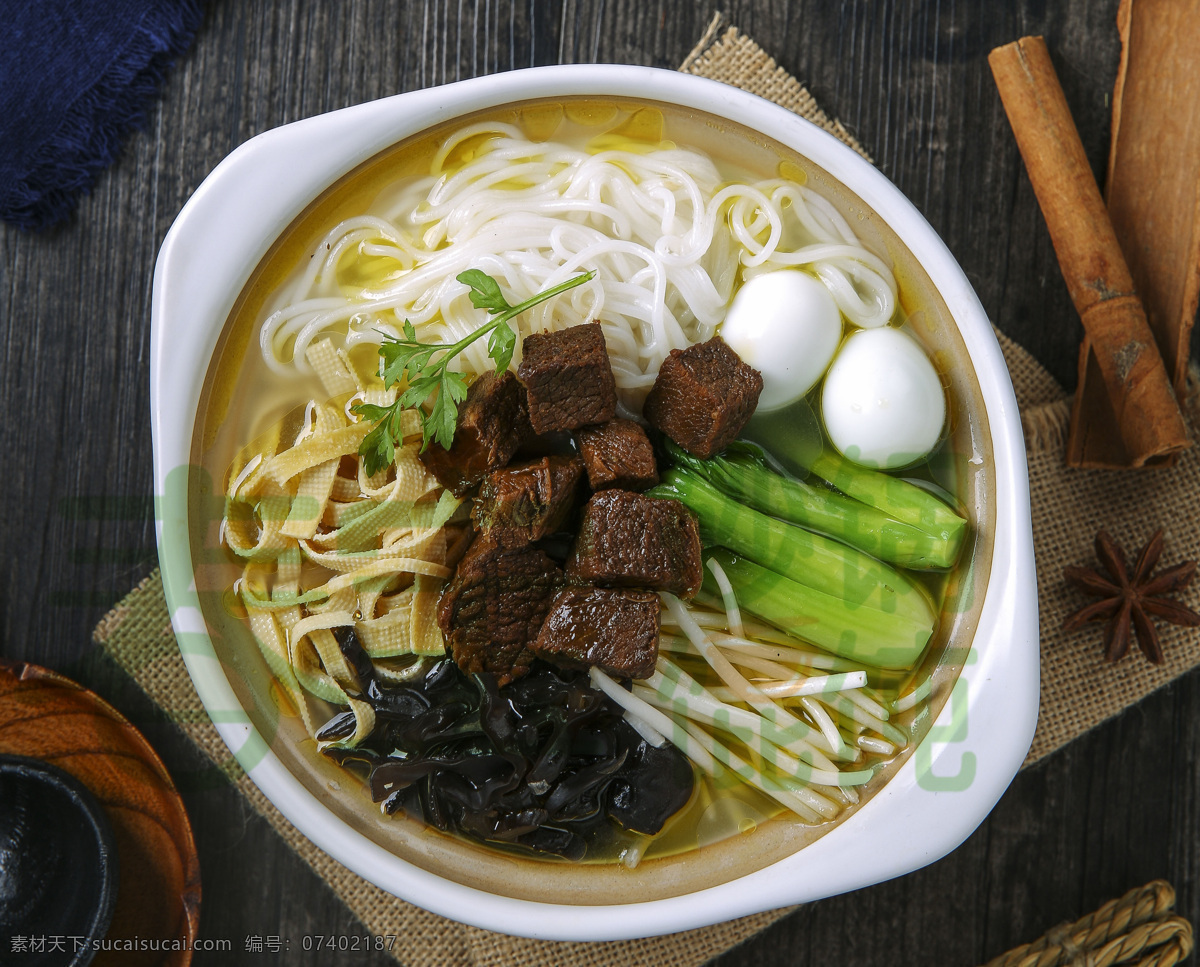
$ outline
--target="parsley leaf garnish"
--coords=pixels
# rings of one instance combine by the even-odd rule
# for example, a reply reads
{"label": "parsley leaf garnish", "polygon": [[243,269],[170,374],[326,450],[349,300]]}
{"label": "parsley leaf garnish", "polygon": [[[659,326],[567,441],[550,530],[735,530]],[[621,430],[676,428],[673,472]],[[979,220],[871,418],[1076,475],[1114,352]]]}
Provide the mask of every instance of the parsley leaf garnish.
{"label": "parsley leaf garnish", "polygon": [[493,313],[506,311],[512,308],[503,295],[496,280],[480,270],[472,269],[464,272],[456,277],[458,281],[469,286],[471,290],[470,297],[472,304],[477,308],[483,308]]}
{"label": "parsley leaf garnish", "polygon": [[411,322],[405,319],[402,338],[387,337],[380,347],[381,373],[386,389],[403,382],[407,386],[390,407],[360,402],[351,411],[376,423],[358,448],[368,474],[373,475],[395,461],[395,449],[402,441],[401,413],[406,409],[417,409],[423,430],[422,453],[432,441],[448,450],[453,442],[459,405],[466,397],[469,384],[462,373],[448,369],[449,362],[483,335],[488,334],[488,356],[495,362],[497,375],[507,371],[516,345],[516,334],[507,322],[540,303],[592,279],[595,271],[584,272],[513,307],[505,298],[497,281],[478,269],[470,269],[455,277],[470,288],[471,304],[492,314],[492,318],[457,342],[449,345],[421,343]]}

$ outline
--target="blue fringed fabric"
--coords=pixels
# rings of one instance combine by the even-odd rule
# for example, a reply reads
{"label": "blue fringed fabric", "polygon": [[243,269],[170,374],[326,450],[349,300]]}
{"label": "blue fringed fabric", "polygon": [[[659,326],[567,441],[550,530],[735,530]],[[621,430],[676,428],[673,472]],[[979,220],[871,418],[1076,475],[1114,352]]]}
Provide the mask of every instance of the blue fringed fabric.
{"label": "blue fringed fabric", "polygon": [[189,46],[203,14],[202,0],[0,0],[0,218],[26,228],[42,229],[68,218],[82,193],[90,190],[101,171],[115,160],[126,136],[145,121],[146,109],[173,60]]}

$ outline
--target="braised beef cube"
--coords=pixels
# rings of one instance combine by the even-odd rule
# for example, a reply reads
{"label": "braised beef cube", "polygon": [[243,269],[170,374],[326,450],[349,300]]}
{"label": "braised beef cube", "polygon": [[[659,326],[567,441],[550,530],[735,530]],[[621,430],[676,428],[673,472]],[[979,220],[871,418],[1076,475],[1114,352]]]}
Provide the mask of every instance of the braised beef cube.
{"label": "braised beef cube", "polygon": [[562,571],[541,550],[528,544],[518,548],[506,547],[489,535],[481,535],[472,543],[439,601],[438,620],[452,658],[464,672],[492,672],[501,686],[527,673],[534,656],[530,646],[535,642],[544,619],[562,583]]}
{"label": "braised beef cube", "polygon": [[548,456],[535,461],[494,471],[484,478],[470,514],[476,527],[508,545],[528,543],[564,529],[575,507],[584,466],[577,457]]}
{"label": "braised beef cube", "polygon": [[660,602],[656,593],[644,591],[591,587],[576,587],[563,590],[553,602],[533,649],[540,658],[565,667],[595,667],[620,678],[648,678],[655,671],[660,617]]}
{"label": "braised beef cube", "polygon": [[522,442],[513,459],[520,462],[527,462],[545,456],[571,456],[576,454],[577,450],[573,438],[573,434],[569,431],[557,431],[552,433],[540,434],[533,433],[531,426],[529,436]]}
{"label": "braised beef cube", "polygon": [[609,489],[594,495],[585,507],[581,526],[566,567],[567,576],[574,580],[608,586],[631,587],[670,592],[686,598],[694,597],[702,582],[701,544],[696,520],[680,501],[669,499],[655,499],[626,491]]}
{"label": "braised beef cube", "polygon": [[702,458],[707,458],[719,452],[736,439],[754,412],[763,386],[761,374],[746,364],[720,337],[714,337],[707,342],[671,352],[661,366],[655,382],[644,403],[643,414],[650,424],[661,431],[686,450]]}
{"label": "braised beef cube", "polygon": [[527,391],[530,418],[534,431],[539,434],[562,430],[572,430],[588,424],[606,422],[614,417],[616,404],[615,383],[601,326],[597,323],[587,323],[558,331],[528,335],[521,346],[523,355],[518,374]]}
{"label": "braised beef cube", "polygon": [[634,421],[619,419],[580,430],[577,436],[589,483],[594,491],[613,487],[626,490],[643,490],[656,485],[659,479],[652,445],[642,427]]}
{"label": "braised beef cube", "polygon": [[470,386],[465,400],[460,404],[453,443],[448,451],[439,444],[431,442],[421,455],[422,462],[441,484],[459,497],[474,487],[486,473],[506,465],[530,431],[524,387],[510,371],[502,375],[486,373],[477,378]]}

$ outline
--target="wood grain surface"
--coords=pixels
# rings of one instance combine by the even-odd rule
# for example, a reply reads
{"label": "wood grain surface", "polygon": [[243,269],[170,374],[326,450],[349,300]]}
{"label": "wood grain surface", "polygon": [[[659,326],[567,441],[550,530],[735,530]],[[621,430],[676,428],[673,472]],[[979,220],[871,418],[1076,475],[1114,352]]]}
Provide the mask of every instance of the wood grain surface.
{"label": "wood grain surface", "polygon": [[[191,941],[197,936],[201,893],[199,864],[187,814],[166,769],[142,735],[104,700],[60,675],[34,664],[0,661],[0,753],[25,756],[53,764],[84,784],[106,813],[114,835],[118,861],[117,894],[108,936],[121,939],[158,937]],[[96,953],[93,967],[186,967],[192,960],[190,949],[107,951]],[[68,942],[66,952],[73,955],[74,947]]]}
{"label": "wood grain surface", "polygon": [[[70,673],[100,691],[145,730],[168,764],[191,812],[204,878],[201,936],[230,941],[231,951],[195,954],[197,965],[325,964],[328,955],[303,950],[304,936],[362,933],[351,915],[125,679],[95,656],[89,632],[104,611],[149,571],[154,561],[148,392],[149,303],[155,253],[173,218],[207,173],[236,145],[272,126],[380,96],[513,68],[562,62],[613,62],[676,67],[713,14],[714,1],[658,0],[226,0],[212,3],[194,47],[178,62],[148,120],[69,225],[41,236],[0,229],[0,333],[4,348],[0,445],[7,474],[0,556],[0,652]],[[842,120],[941,234],[968,274],[992,320],[1073,389],[1080,328],[985,62],[990,48],[1027,34],[1045,34],[1093,169],[1103,177],[1112,87],[1117,65],[1116,0],[1017,0],[987,4],[965,0],[729,0],[724,11],[812,90],[826,111]],[[974,965],[1157,876],[1175,884],[1181,913],[1198,920],[1200,675],[1193,673],[1020,776],[990,818],[951,857],[901,879],[806,907],[718,961],[723,967],[794,965]],[[361,953],[338,962],[385,965],[385,955]]]}

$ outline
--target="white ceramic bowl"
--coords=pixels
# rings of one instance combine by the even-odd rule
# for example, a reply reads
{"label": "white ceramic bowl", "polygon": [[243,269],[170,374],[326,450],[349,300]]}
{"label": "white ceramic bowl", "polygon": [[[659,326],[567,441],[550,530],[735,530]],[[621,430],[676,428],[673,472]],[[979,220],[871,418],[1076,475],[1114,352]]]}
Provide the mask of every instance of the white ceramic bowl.
{"label": "white ceramic bowl", "polygon": [[[1016,403],[1003,358],[982,307],[958,264],[915,207],[877,170],[828,134],[778,106],[729,86],[673,72],[618,66],[567,66],[516,71],[392,97],[293,123],[255,137],[222,161],[187,203],[162,245],[153,289],[151,387],[155,484],[160,506],[157,525],[160,560],[174,629],[197,692],[225,741],[266,796],[316,845],[371,882],[428,910],[484,928],[531,937],[578,940],[632,938],[676,931],[860,888],[919,868],[957,847],[986,816],[1016,773],[1031,743],[1038,703],[1038,620],[1025,453]],[[461,115],[524,100],[575,95],[631,98],[681,105],[761,132],[831,173],[893,232],[924,270],[960,334],[985,411],[986,446],[972,459],[991,460],[995,490],[987,496],[994,522],[989,575],[965,666],[933,729],[890,781],[862,807],[809,846],[744,876],[703,889],[639,903],[569,904],[516,899],[464,885],[390,853],[336,814],[290,772],[251,723],[215,653],[199,605],[188,538],[187,477],[198,400],[219,333],[250,273],[276,238],[321,191],[357,165],[405,137]]]}

